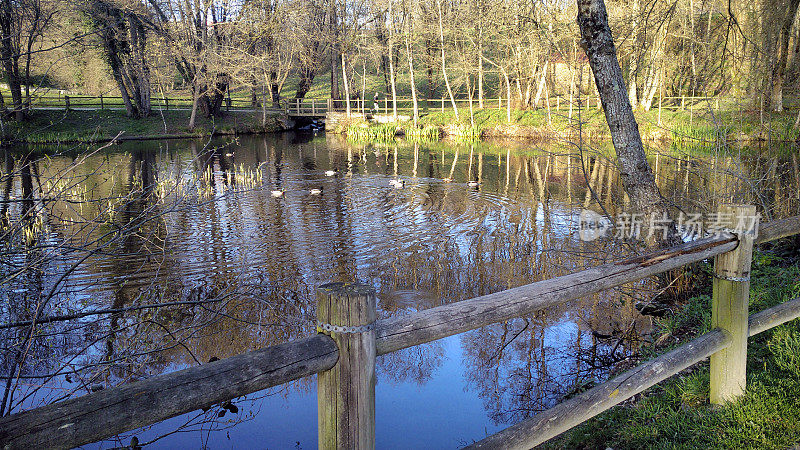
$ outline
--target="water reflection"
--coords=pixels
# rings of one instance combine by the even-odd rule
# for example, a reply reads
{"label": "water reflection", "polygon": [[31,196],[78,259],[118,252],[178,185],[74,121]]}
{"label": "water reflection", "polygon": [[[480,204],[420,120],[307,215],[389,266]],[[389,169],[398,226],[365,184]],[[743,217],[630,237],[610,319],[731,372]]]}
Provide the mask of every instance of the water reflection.
{"label": "water reflection", "polygon": [[[576,221],[582,207],[613,216],[628,203],[608,149],[577,149],[567,144],[533,148],[519,143],[441,144],[354,145],[336,136],[284,134],[269,137],[128,144],[93,152],[17,150],[3,152],[2,207],[2,323],[22,325],[2,328],[0,372],[6,387],[2,410],[14,411],[300,337],[313,332],[314,287],[325,282],[358,280],[377,286],[382,317],[420,310],[580,270],[631,253],[636,248],[605,240],[589,243],[578,240]],[[646,281],[457,336],[379,358],[379,379],[401,393],[405,386],[435,385],[442,374],[481,400],[487,425],[506,424],[523,419],[608,374],[612,367],[636,350],[641,332],[648,330],[649,318],[637,314],[633,302],[649,295]],[[736,158],[666,149],[653,153],[652,162],[660,188],[677,209],[708,211],[723,201],[754,202],[768,219],[796,214],[800,200],[797,150],[786,150],[781,157],[753,151]],[[309,394],[309,379],[280,392]],[[239,418],[259,416],[243,409]],[[400,189],[389,180],[403,180]]]}

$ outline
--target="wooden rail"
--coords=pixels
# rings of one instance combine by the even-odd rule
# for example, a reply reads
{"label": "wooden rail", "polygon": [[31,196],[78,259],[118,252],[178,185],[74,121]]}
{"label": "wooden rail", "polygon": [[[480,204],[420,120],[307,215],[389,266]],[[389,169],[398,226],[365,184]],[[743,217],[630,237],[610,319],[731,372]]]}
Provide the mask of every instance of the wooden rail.
{"label": "wooden rail", "polygon": [[12,415],[0,419],[0,447],[14,449],[68,449],[100,440],[130,430],[155,423],[169,418],[330,369],[334,366],[338,358],[338,348],[330,336],[316,335],[307,338],[266,348],[136,382]]}
{"label": "wooden rail", "polygon": [[[716,329],[650,361],[619,375],[529,419],[514,425],[466,448],[473,449],[493,448],[526,449],[536,446],[585,421],[660,382],[721,350],[729,347],[730,339],[722,330]],[[750,337],[784,323],[800,317],[800,297],[750,316],[748,321]]]}
{"label": "wooden rail", "polygon": [[495,293],[380,321],[377,327],[377,351],[380,355],[481,327],[490,324],[530,314],[536,311],[607,289],[655,275],[735,249],[738,244],[735,236],[727,235],[719,238],[711,238],[694,241],[666,250],[599,266],[575,273],[541,281]]}
{"label": "wooden rail", "polygon": [[[318,335],[137,382],[0,418],[0,445],[4,448],[72,448],[227,400],[316,373],[323,373],[318,379],[320,447],[325,448],[374,448],[374,357],[530,313],[609,288],[625,284],[722,254],[749,277],[749,262],[730,255],[750,252],[749,245],[742,247],[745,236],[725,233],[716,237],[689,242],[676,247],[503,291],[398,317],[375,321],[375,300],[372,288],[355,284],[325,285],[318,292]],[[533,446],[603,411],[695,363],[730,348],[739,337],[725,328],[730,326],[716,305],[713,318],[720,328],[514,426],[475,444],[478,448],[511,448]],[[800,316],[800,298],[751,316],[744,340],[745,348],[733,358],[746,358],[746,335],[756,334]],[[762,243],[800,233],[800,215],[762,226],[754,243]],[[736,372],[733,379],[711,379],[736,397],[735,387],[743,383],[743,373]],[[741,307],[730,316],[747,318],[746,302],[728,302]],[[743,286],[734,285],[736,289],[725,291],[740,300]],[[729,276],[726,282],[745,283],[744,277]],[[723,297],[715,286],[714,305]]]}
{"label": "wooden rail", "polygon": [[[46,95],[35,97],[32,102],[33,108],[57,108],[61,109],[82,108],[111,109],[125,109],[123,97],[102,95],[96,96],[63,94],[65,95]],[[283,111],[293,116],[308,117],[324,117],[327,111],[346,111],[345,100],[334,101],[328,98],[286,98],[282,100],[283,107],[266,107],[270,111]],[[687,96],[655,97],[651,103],[651,107],[675,110],[693,110],[700,106],[720,109],[720,101],[719,97]],[[579,107],[584,108],[600,108],[600,98],[593,96],[586,96],[570,98],[564,95],[554,95],[543,100],[536,108],[551,108],[558,111]],[[377,100],[371,99],[351,99],[350,104],[352,113],[369,114],[392,114],[394,109],[391,98],[385,95]],[[189,109],[193,106],[191,98],[153,96],[151,100],[151,108],[156,109]],[[251,98],[230,97],[223,100],[222,109],[229,110],[261,110],[261,99],[254,105]],[[428,99],[418,99],[418,105],[423,109],[445,112],[453,108],[450,99],[445,97],[437,97]],[[493,98],[483,98],[483,109],[505,110],[508,101],[507,97],[500,96]],[[481,101],[475,98],[454,98],[457,107],[480,109]],[[413,110],[413,98],[396,97],[397,111],[407,113]]]}
{"label": "wooden rail", "polygon": [[725,348],[730,344],[730,339],[722,330],[716,329],[682,346],[660,356],[540,413],[535,416],[488,437],[468,447],[473,449],[484,448],[528,449],[544,442],[658,383]]}

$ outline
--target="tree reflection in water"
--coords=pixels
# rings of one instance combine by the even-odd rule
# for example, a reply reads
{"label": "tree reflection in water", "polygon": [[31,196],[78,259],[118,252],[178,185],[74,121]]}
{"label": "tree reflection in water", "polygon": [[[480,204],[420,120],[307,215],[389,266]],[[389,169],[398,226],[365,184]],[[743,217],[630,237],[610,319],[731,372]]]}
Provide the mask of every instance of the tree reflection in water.
{"label": "tree reflection in water", "polygon": [[[382,318],[423,309],[569,273],[635,253],[637,246],[608,239],[585,243],[578,239],[576,222],[582,207],[613,216],[627,205],[614,164],[597,151],[579,152],[568,146],[507,143],[356,145],[334,136],[283,134],[262,138],[193,142],[131,143],[99,151],[10,149],[3,151],[1,226],[2,315],[0,367],[4,388],[3,414],[297,338],[313,332],[314,287],[325,282],[359,280],[377,287]],[[614,366],[635,352],[651,321],[632,306],[653,295],[645,281],[463,334],[459,339],[467,388],[477,391],[491,420],[505,424],[526,418],[610,373]],[[780,159],[760,153],[750,157],[693,156],[675,149],[662,149],[651,156],[661,190],[676,206],[691,211],[707,211],[720,201],[756,202],[767,220],[790,215],[799,208],[800,178],[796,156]],[[426,384],[450,355],[439,341],[378,358],[380,379],[398,383]],[[207,413],[189,417],[190,424],[217,417],[231,405],[219,405]],[[310,379],[283,389],[311,389]],[[390,178],[406,180],[401,190],[389,185]],[[309,189],[323,186],[323,195],[308,195]],[[281,198],[272,198],[271,190],[286,190]],[[100,309],[104,313],[71,317]],[[254,416],[248,409],[237,420]]]}

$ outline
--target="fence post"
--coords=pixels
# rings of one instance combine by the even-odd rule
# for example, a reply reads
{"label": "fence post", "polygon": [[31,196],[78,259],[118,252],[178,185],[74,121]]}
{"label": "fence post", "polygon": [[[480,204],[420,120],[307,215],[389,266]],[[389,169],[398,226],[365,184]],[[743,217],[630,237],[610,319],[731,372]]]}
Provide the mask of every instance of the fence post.
{"label": "fence post", "polygon": [[312,99],[311,103],[312,111],[312,115],[316,116],[315,99]]}
{"label": "fence post", "polygon": [[355,283],[331,283],[318,287],[317,292],[317,331],[330,336],[336,343],[339,349],[339,360],[332,369],[318,374],[318,448],[323,449],[375,449],[375,381],[376,341],[374,327],[376,316],[376,292],[371,286]]}
{"label": "fence post", "polygon": [[753,243],[758,231],[758,222],[755,206],[749,205],[722,205],[719,210],[717,222],[731,224],[739,239],[739,245],[732,251],[716,256],[714,262],[713,294],[712,303],[712,327],[721,328],[731,339],[731,346],[712,355],[710,359],[710,402],[719,405],[735,399],[744,393],[746,382],[746,373],[750,276]]}
{"label": "fence post", "polygon": [[70,110],[70,100],[69,95],[65,94],[64,96],[65,110],[68,111]]}
{"label": "fence post", "polygon": [[103,95],[101,92],[100,97],[100,109],[103,110],[104,108],[104,102]]}

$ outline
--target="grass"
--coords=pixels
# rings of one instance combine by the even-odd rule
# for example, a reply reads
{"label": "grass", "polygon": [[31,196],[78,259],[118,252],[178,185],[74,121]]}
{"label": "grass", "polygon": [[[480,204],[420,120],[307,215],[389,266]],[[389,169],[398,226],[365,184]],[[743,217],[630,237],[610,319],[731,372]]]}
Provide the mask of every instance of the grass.
{"label": "grass", "polygon": [[407,141],[419,143],[428,143],[437,142],[440,138],[440,131],[438,127],[433,126],[417,127],[407,127],[403,129],[404,134]]}
{"label": "grass", "polygon": [[210,135],[212,132],[221,134],[250,133],[275,131],[279,129],[276,117],[268,117],[267,126],[261,126],[261,113],[231,112],[218,119],[198,117],[194,130],[187,128],[190,111],[164,111],[163,116],[157,111],[145,118],[133,119],[126,116],[124,111],[112,110],[86,111],[82,110],[62,111],[35,110],[27,121],[21,122],[4,122],[4,135],[0,143],[22,142],[33,143],[71,142],[79,141],[90,142],[107,140],[116,137],[121,131],[123,137],[156,137],[169,135],[190,137]]}
{"label": "grass", "polygon": [[[708,404],[709,376],[707,362],[648,390],[635,403],[616,407],[590,420],[546,444],[546,448],[612,448],[616,449],[667,448],[707,449],[712,448],[788,448],[800,442],[800,321],[793,321],[749,339],[747,389],[744,398],[723,407],[713,407]],[[800,295],[800,263],[785,260],[768,253],[758,253],[755,258],[751,286],[751,313],[760,311]],[[657,324],[658,333],[671,335],[696,334],[709,330],[711,322],[710,296],[701,295],[693,298],[685,308],[674,316],[662,319]]]}
{"label": "grass", "polygon": [[397,123],[378,124],[367,126],[365,122],[358,122],[347,125],[345,132],[348,140],[355,142],[378,142],[382,143],[394,141],[400,127]]}

